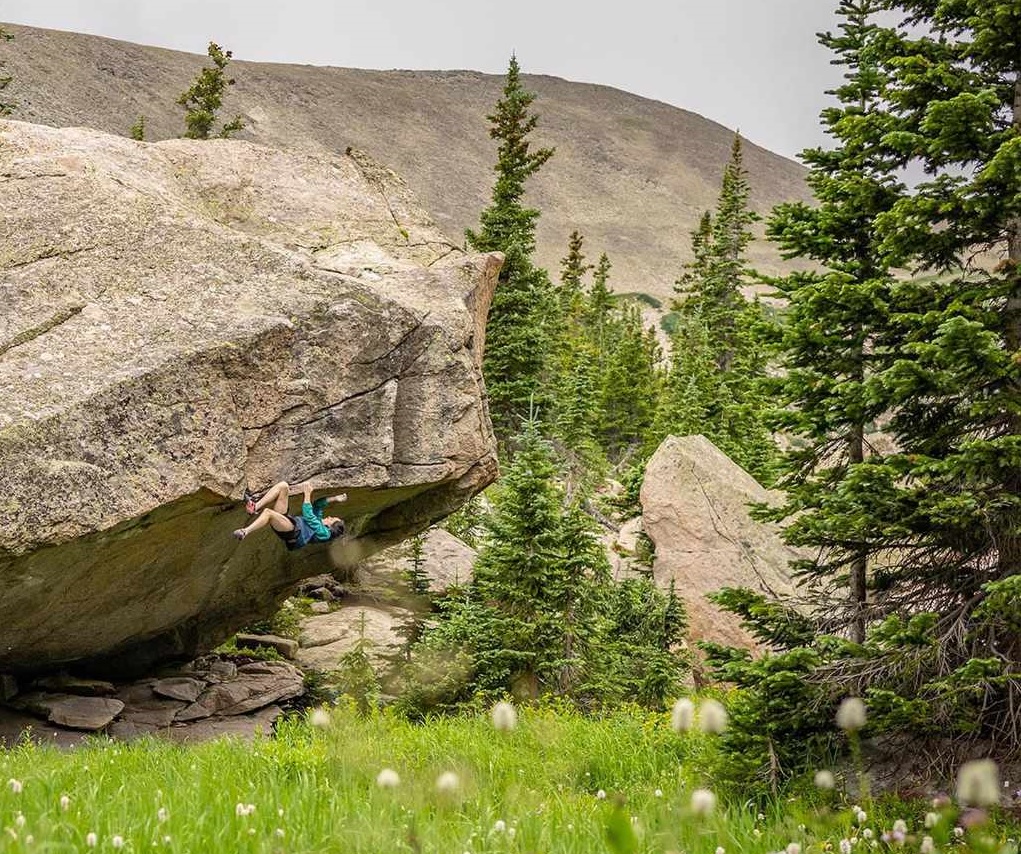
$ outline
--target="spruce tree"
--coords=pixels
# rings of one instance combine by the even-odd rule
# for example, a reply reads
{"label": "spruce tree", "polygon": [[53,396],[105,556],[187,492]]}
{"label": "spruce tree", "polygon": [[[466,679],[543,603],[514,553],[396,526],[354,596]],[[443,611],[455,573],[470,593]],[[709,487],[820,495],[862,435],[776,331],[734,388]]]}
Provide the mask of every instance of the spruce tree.
{"label": "spruce tree", "polygon": [[776,449],[765,423],[767,347],[766,320],[758,301],[749,303],[741,291],[747,277],[745,252],[752,235],[748,228],[758,218],[749,208],[749,182],[744,166],[740,135],[735,137],[730,161],[725,168],[715,216],[707,211],[691,236],[692,259],[674,286],[679,296],[674,306],[678,319],[671,337],[671,365],[650,438],[656,443],[669,434],[702,433],[764,484],[773,479]]}
{"label": "spruce tree", "polygon": [[[226,89],[235,84],[235,80],[226,76],[225,69],[232,57],[232,51],[225,51],[214,42],[209,42],[208,55],[213,63],[212,67],[203,68],[189,89],[182,93],[176,103],[185,108],[186,138],[195,139],[208,139],[213,131]],[[244,128],[244,122],[239,114],[223,125],[217,135],[222,138],[227,138]]]}
{"label": "spruce tree", "polygon": [[828,593],[815,603],[829,630],[845,631],[857,642],[864,642],[867,622],[867,565],[879,545],[869,529],[871,508],[870,466],[876,464],[865,437],[870,424],[882,416],[884,404],[868,388],[882,365],[885,353],[879,342],[886,326],[891,275],[881,250],[874,219],[892,208],[903,189],[890,175],[890,160],[880,144],[889,124],[881,110],[886,77],[873,58],[882,31],[875,22],[883,0],[841,0],[839,32],[820,34],[820,43],[836,54],[833,63],[845,67],[844,83],[831,93],[838,103],[822,112],[821,121],[836,146],[806,150],[800,157],[811,169],[808,180],[817,204],[791,203],[777,207],[767,229],[786,259],[800,258],[815,262],[811,271],[794,273],[773,283],[786,302],[776,426],[792,438],[792,447],[784,457],[782,484],[789,502],[771,515],[775,518],[795,517],[784,533],[789,543],[812,548],[812,557],[798,565],[806,580],[848,592],[843,600]]}
{"label": "spruce tree", "polygon": [[145,141],[146,126],[145,117],[144,115],[140,115],[134,124],[130,127],[130,137],[136,141]]}
{"label": "spruce tree", "polygon": [[573,318],[579,315],[583,305],[584,291],[583,279],[586,273],[594,268],[591,264],[586,264],[583,252],[584,237],[576,230],[571,233],[569,240],[568,253],[561,263],[561,276],[560,299],[562,315],[567,318]]}
{"label": "spruce tree", "polygon": [[604,447],[611,456],[618,456],[626,448],[643,444],[654,421],[662,377],[659,369],[660,349],[653,328],[643,329],[641,311],[633,301],[624,304],[611,320],[609,325],[608,346],[603,367],[600,400],[601,415],[600,430]]}
{"label": "spruce tree", "polygon": [[[890,79],[884,90],[889,125],[882,143],[895,165],[921,164],[929,178],[876,220],[892,262],[916,267],[921,275],[892,289],[889,341],[890,364],[873,385],[893,414],[889,428],[899,449],[872,473],[875,514],[867,533],[889,547],[888,559],[873,581],[884,611],[908,618],[923,611],[932,614],[929,642],[939,654],[915,653],[917,698],[902,695],[896,712],[915,699],[929,700],[928,723],[949,729],[963,727],[955,707],[962,693],[972,699],[984,733],[1017,751],[1021,746],[1016,710],[1021,704],[1021,627],[1016,606],[1021,594],[1021,165],[1021,50],[1021,6],[1014,0],[904,0],[890,4],[907,15],[903,26],[883,35],[878,58]],[[951,698],[945,693],[948,681],[968,688]]]}
{"label": "spruce tree", "polygon": [[532,150],[529,138],[539,119],[528,111],[536,96],[522,86],[517,58],[512,55],[502,96],[490,117],[490,137],[499,141],[495,183],[490,206],[481,213],[479,231],[466,231],[467,244],[476,251],[500,251],[506,256],[488,318],[484,367],[491,414],[498,437],[510,436],[527,413],[534,400],[543,410],[547,392],[543,381],[551,348],[549,322],[555,303],[547,273],[532,264],[535,245],[535,228],[540,211],[524,206],[525,184],[555,153],[550,147]]}
{"label": "spruce tree", "polygon": [[[0,117],[9,115],[13,112],[17,105],[15,103],[2,100],[2,93],[6,90],[13,80],[12,76],[4,71],[5,66],[5,62],[0,59]],[[0,28],[0,44],[13,40],[14,35]]]}

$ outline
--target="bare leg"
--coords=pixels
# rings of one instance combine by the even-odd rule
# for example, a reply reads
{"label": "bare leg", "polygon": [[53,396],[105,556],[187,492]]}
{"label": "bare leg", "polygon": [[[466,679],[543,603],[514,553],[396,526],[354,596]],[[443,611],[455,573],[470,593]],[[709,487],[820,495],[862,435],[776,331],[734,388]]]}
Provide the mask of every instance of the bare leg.
{"label": "bare leg", "polygon": [[290,487],[287,482],[281,481],[269,489],[255,505],[255,511],[263,510],[268,507],[280,514],[286,515],[288,508],[289,501]]}
{"label": "bare leg", "polygon": [[246,527],[233,532],[237,539],[244,539],[247,535],[268,525],[278,532],[285,533],[294,531],[294,524],[288,516],[271,509],[264,509],[253,522]]}

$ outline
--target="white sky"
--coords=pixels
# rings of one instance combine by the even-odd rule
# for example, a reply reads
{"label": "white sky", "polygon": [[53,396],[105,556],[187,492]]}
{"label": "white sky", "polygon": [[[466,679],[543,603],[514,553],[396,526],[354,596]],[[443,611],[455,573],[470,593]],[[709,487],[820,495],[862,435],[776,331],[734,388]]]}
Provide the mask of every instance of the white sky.
{"label": "white sky", "polygon": [[823,91],[838,80],[839,71],[829,65],[829,54],[816,44],[815,33],[833,26],[833,0],[581,0],[287,0],[0,0],[0,21],[91,33],[203,54],[210,39],[233,51],[237,59],[383,69],[469,69],[502,74],[511,51],[516,51],[524,71],[613,86],[694,111],[743,132],[751,140],[788,156],[822,141],[817,112],[827,103]]}

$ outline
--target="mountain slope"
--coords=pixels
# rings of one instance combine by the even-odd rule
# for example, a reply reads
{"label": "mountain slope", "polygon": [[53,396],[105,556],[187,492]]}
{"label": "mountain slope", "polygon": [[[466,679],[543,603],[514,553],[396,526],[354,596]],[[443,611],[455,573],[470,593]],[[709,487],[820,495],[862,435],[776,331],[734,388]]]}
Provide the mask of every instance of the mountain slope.
{"label": "mountain slope", "polygon": [[[557,146],[557,154],[534,181],[530,202],[544,211],[539,228],[539,257],[556,277],[571,229],[583,232],[590,257],[606,250],[614,265],[612,283],[617,291],[641,290],[667,299],[689,250],[689,235],[703,209],[713,206],[734,132],[696,114],[607,87],[526,74],[526,85],[539,94],[534,106],[542,118],[534,143]],[[228,93],[223,115],[243,114],[249,126],[242,137],[273,145],[296,148],[360,148],[403,175],[449,236],[458,242],[488,201],[496,152],[485,118],[500,95],[502,78],[469,71],[376,71],[234,61],[230,68],[238,83]],[[181,135],[183,111],[174,102],[205,62],[205,57],[81,34],[4,24],[16,37],[1,49],[16,80],[7,92],[21,104],[13,118],[58,126],[83,125],[126,135],[138,115],[145,114],[149,140]],[[764,213],[778,201],[807,197],[802,166],[751,144],[745,148],[756,210]],[[753,262],[768,273],[780,264],[769,246],[759,242],[751,250]]]}

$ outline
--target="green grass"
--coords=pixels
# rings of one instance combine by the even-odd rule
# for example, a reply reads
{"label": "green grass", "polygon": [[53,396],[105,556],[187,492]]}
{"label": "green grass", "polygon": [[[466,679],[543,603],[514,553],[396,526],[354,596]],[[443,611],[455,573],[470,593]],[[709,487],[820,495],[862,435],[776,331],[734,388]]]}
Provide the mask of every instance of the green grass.
{"label": "green grass", "polygon": [[[362,720],[346,707],[333,710],[330,726],[320,730],[298,720],[285,723],[276,738],[264,738],[251,745],[226,740],[188,748],[151,739],[127,745],[98,741],[67,753],[26,745],[0,754],[0,851],[84,852],[88,833],[98,835],[97,850],[112,851],[114,836],[121,836],[124,851],[232,852],[474,852],[658,852],[764,854],[798,841],[804,852],[837,851],[839,838],[852,835],[850,814],[811,806],[815,795],[790,803],[783,799],[759,812],[736,792],[710,817],[691,815],[690,791],[712,783],[706,776],[716,749],[707,736],[679,736],[669,729],[668,716],[624,711],[594,721],[564,710],[542,709],[523,713],[514,732],[497,733],[486,718],[455,718],[414,725],[384,713]],[[898,816],[919,829],[923,809],[894,804],[883,819],[881,807],[869,807],[876,836]],[[435,780],[451,769],[461,778],[455,795],[437,794]],[[397,770],[401,783],[394,789],[379,789],[374,780],[384,766]],[[237,815],[238,804],[256,807],[250,815]],[[999,830],[990,852],[999,850],[1005,831]],[[918,851],[918,843],[910,842],[898,851]],[[68,810],[60,808],[62,794],[70,798]],[[870,851],[867,843],[854,849],[860,854]],[[6,780],[22,783],[18,794]]]}

